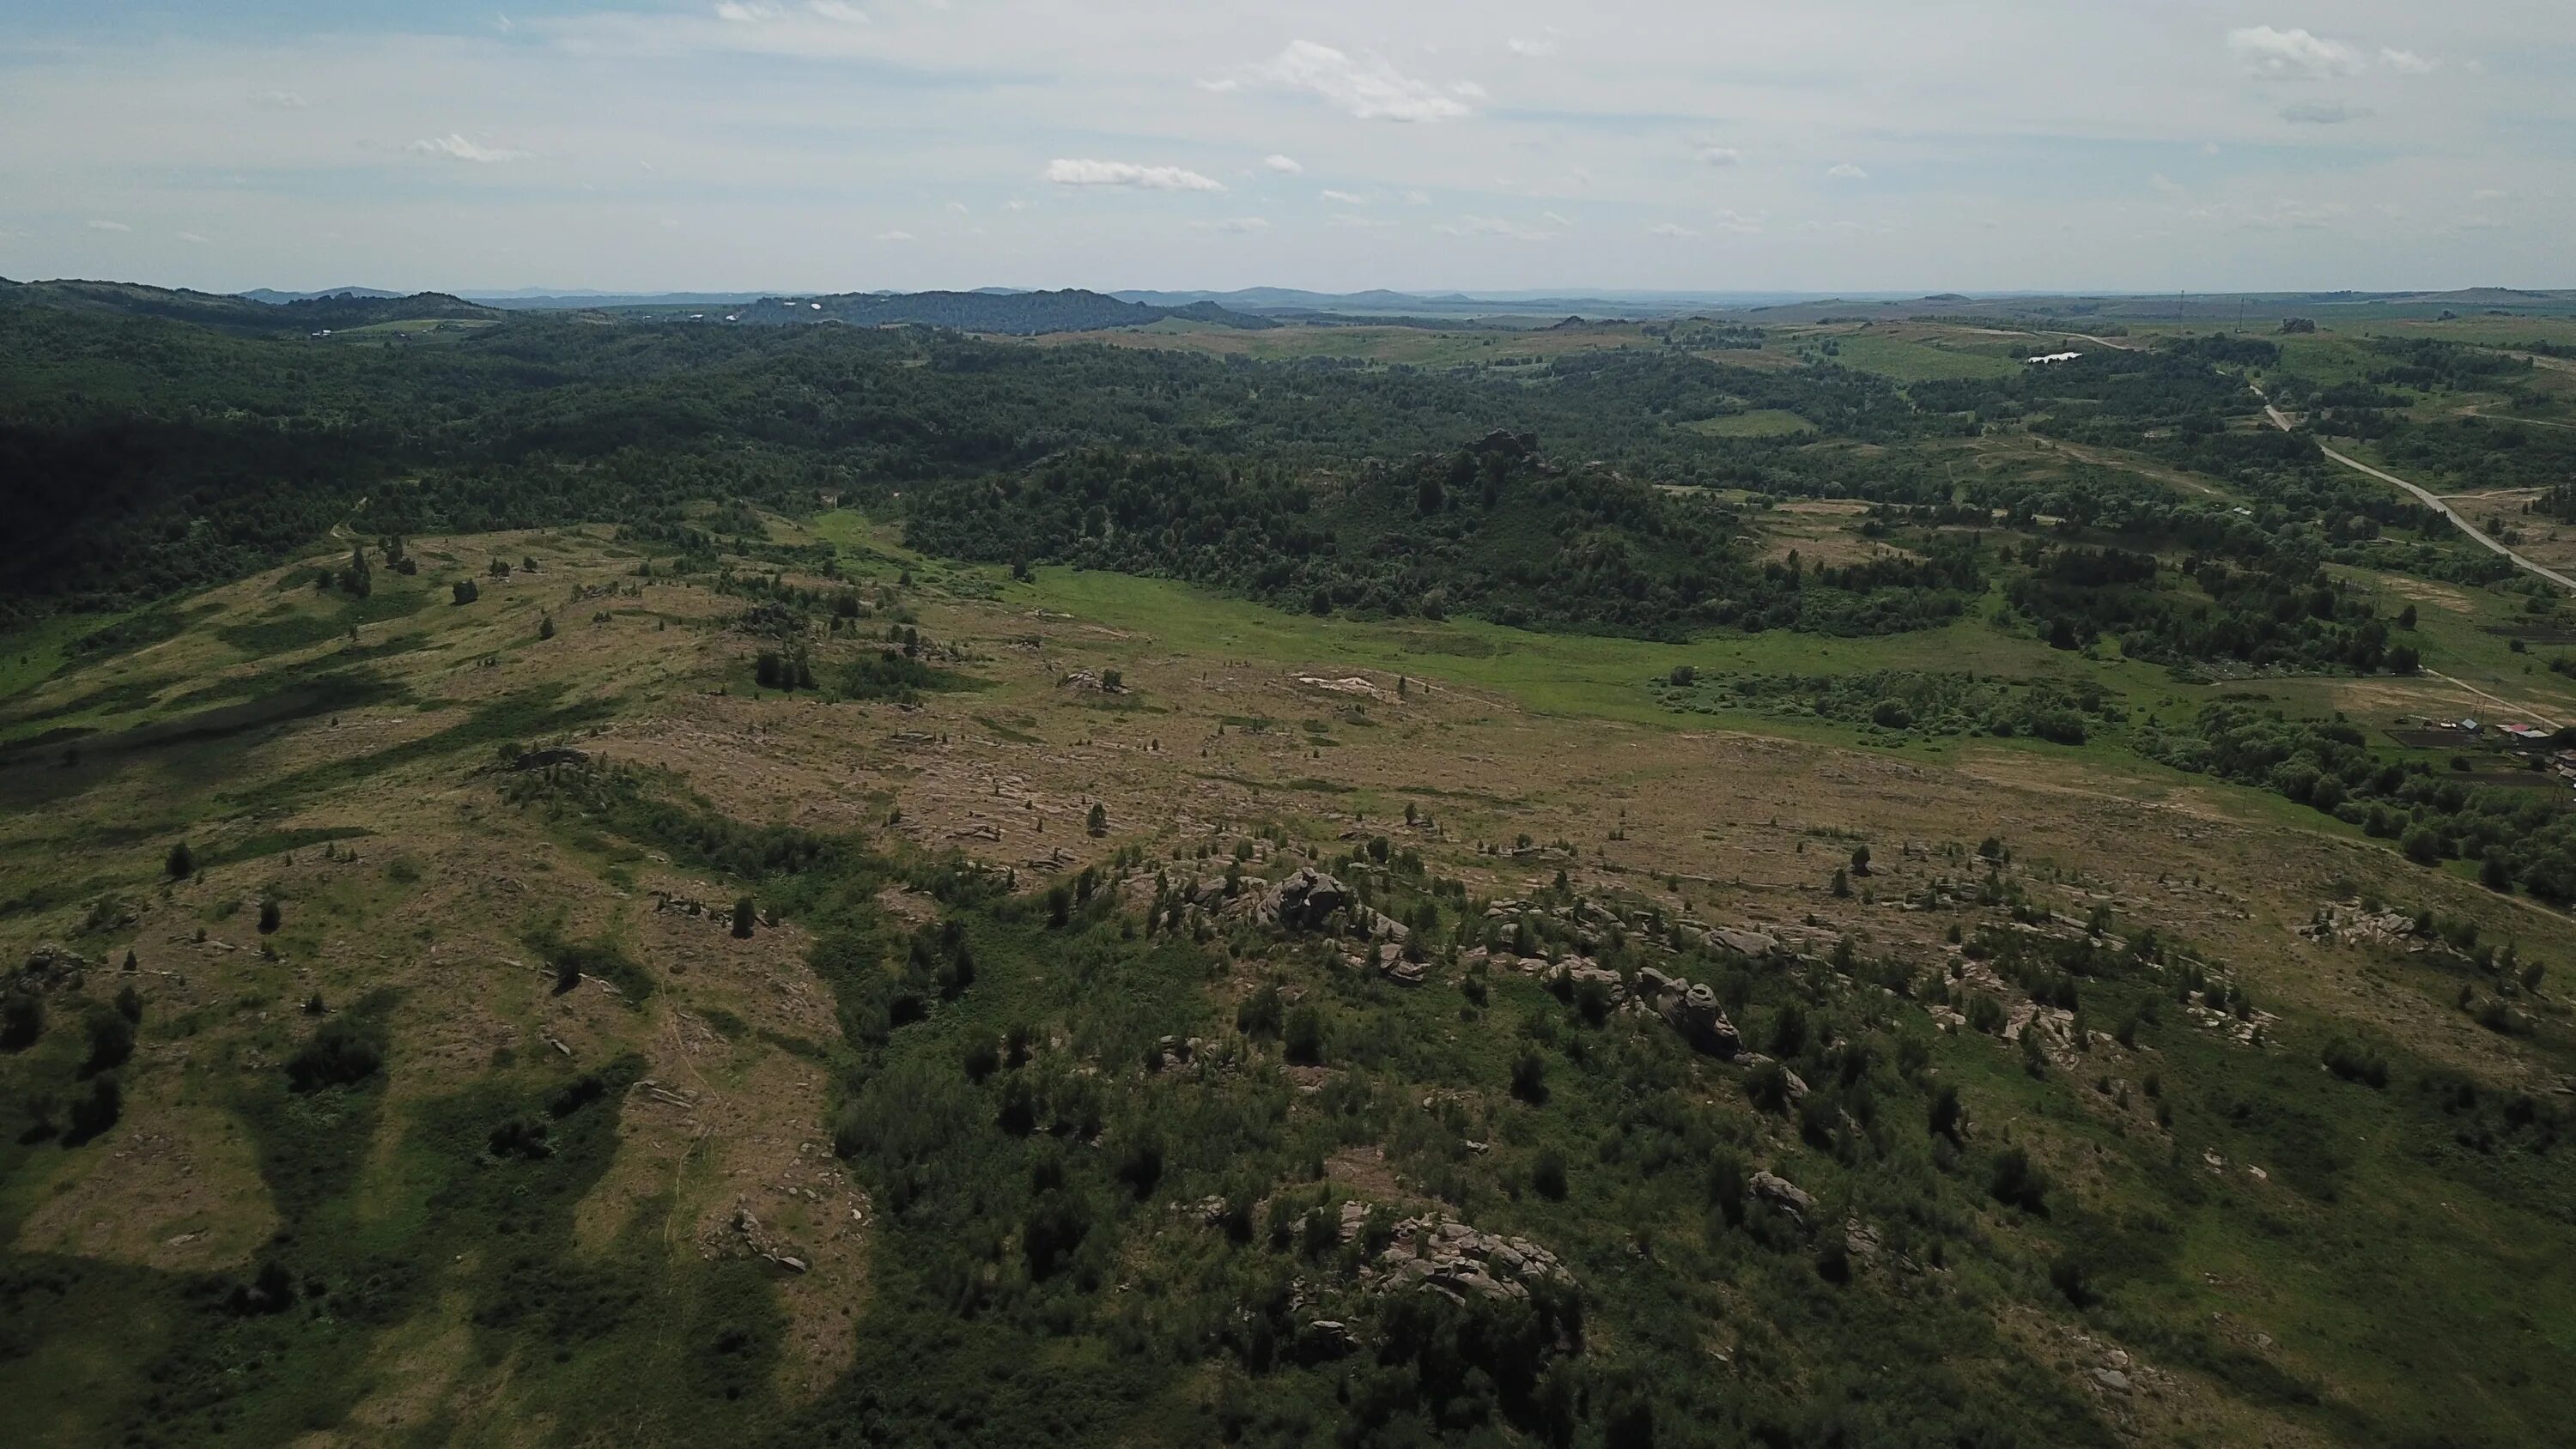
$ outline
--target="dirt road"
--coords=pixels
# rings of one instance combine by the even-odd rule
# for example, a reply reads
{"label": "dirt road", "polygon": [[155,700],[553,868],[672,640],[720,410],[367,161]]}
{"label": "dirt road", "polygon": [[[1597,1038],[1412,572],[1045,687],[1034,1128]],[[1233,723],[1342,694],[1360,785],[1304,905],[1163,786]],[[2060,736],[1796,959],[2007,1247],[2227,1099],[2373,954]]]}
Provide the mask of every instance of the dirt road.
{"label": "dirt road", "polygon": [[[2338,464],[2399,487],[2446,517],[2467,536],[2527,571],[2563,588],[2576,592],[2576,579],[2532,561],[2479,529],[2441,498],[2420,486],[2338,452],[2319,443],[2319,451]],[[2294,430],[2291,420],[2276,407],[2265,401],[2265,412],[2272,423],[2285,432]]]}

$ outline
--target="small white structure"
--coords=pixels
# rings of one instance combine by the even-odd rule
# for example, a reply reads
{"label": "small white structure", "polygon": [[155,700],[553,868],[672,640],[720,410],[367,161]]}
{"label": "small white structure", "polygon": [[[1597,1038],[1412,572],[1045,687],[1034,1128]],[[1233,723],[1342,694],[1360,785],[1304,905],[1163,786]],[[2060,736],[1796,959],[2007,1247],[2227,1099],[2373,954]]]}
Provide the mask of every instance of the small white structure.
{"label": "small white structure", "polygon": [[2079,359],[2083,354],[2073,351],[2068,351],[2030,357],[2025,359],[2027,364],[2036,365],[2053,365]]}

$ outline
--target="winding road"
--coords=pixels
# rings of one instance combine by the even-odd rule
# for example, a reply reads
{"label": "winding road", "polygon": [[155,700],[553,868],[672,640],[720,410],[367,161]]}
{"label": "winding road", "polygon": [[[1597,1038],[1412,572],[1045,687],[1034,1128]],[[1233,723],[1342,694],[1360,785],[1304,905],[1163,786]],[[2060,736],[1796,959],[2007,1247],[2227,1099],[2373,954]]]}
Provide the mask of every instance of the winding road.
{"label": "winding road", "polygon": [[[2418,485],[2343,454],[2319,442],[2319,450],[2328,460],[2401,488],[2426,505],[2440,512],[2467,536],[2525,570],[2563,588],[2576,593],[2576,579],[2537,563],[2479,529],[2441,498]],[[2292,421],[2266,399],[2263,408],[2270,421],[2284,432],[2295,431]]]}

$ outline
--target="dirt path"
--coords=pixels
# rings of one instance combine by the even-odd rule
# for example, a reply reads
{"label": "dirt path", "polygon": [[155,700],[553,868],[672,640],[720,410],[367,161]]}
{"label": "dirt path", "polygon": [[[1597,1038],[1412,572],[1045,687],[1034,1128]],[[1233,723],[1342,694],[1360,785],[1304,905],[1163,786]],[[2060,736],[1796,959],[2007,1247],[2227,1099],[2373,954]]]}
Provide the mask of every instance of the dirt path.
{"label": "dirt path", "polygon": [[2496,414],[2485,411],[2482,406],[2472,406],[2461,409],[2464,415],[2486,421],[2501,421],[2564,430],[2576,430],[2576,423],[2518,417],[2507,414]]}
{"label": "dirt path", "polygon": [[2560,722],[2529,707],[2501,697],[2472,685],[2458,678],[2425,668],[2422,673],[2429,677],[2441,680],[2469,694],[2473,695],[2498,707],[2526,717],[2552,729],[2560,728]]}
{"label": "dirt path", "polygon": [[2032,434],[2032,438],[2042,450],[2060,453],[2094,465],[2128,472],[2190,491],[2213,497],[2228,497],[2221,489],[2177,470],[2119,456],[2107,451]]}
{"label": "dirt path", "polygon": [[[2479,529],[2437,495],[2411,482],[2349,457],[2319,443],[2319,450],[2327,458],[2341,465],[2399,487],[2446,517],[2461,531],[2475,541],[2529,572],[2563,588],[2576,592],[2576,579],[2534,562]],[[2288,417],[2266,400],[2263,408],[2270,421],[2283,432],[2295,431],[2294,425]]]}

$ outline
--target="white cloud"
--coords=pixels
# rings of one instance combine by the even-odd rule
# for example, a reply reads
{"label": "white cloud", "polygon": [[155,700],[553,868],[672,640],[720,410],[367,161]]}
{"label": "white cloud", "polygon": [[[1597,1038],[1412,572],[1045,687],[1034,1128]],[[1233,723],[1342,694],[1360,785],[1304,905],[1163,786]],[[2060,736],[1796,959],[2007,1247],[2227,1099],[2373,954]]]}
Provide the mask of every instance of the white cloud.
{"label": "white cloud", "polygon": [[1210,177],[1181,167],[1083,159],[1051,159],[1043,173],[1044,179],[1060,186],[1110,186],[1152,190],[1195,191],[1222,191],[1227,188]]}
{"label": "white cloud", "polygon": [[124,233],[132,231],[130,226],[119,221],[92,219],[85,224],[88,230],[115,233]]}
{"label": "white cloud", "polygon": [[1703,234],[1693,229],[1674,223],[1659,223],[1648,228],[1649,235],[1667,238],[1697,238]]}
{"label": "white cloud", "polygon": [[915,240],[914,233],[902,230],[888,230],[874,235],[871,240],[882,243],[892,243],[909,242]]}
{"label": "white cloud", "polygon": [[1739,164],[1744,159],[1740,149],[1730,146],[1703,143],[1698,148],[1698,157],[1705,164],[1718,167],[1730,167]]}
{"label": "white cloud", "polygon": [[1005,202],[1005,210],[1012,212],[1021,212],[1031,208],[1032,203],[1018,198],[1014,198]]}
{"label": "white cloud", "polygon": [[1363,229],[1383,229],[1396,227],[1401,224],[1392,220],[1339,212],[1328,217],[1328,224],[1337,227]]}
{"label": "white cloud", "polygon": [[1195,221],[1189,224],[1197,229],[1230,234],[1252,234],[1269,230],[1270,223],[1263,217],[1251,216],[1208,221]]}
{"label": "white cloud", "polygon": [[1758,234],[1764,228],[1760,217],[1747,217],[1730,209],[1720,210],[1711,225],[1714,230],[1742,235]]}
{"label": "white cloud", "polygon": [[2459,231],[2479,231],[2504,229],[2510,224],[2502,219],[2483,214],[2469,214],[2455,219],[2451,224],[2451,229]]}
{"label": "white cloud", "polygon": [[271,89],[253,93],[247,102],[258,109],[297,110],[309,108],[311,103],[300,94],[282,89]]}
{"label": "white cloud", "polygon": [[969,214],[971,209],[964,202],[952,201],[946,204],[946,210],[953,214]]}
{"label": "white cloud", "polygon": [[2179,196],[2185,193],[2185,187],[2160,172],[2152,175],[2149,184],[2159,193],[2169,196]]}
{"label": "white cloud", "polygon": [[1499,236],[1526,242],[1541,242],[1555,239],[1557,232],[1492,216],[1466,215],[1455,224],[1444,224],[1434,228],[1442,233],[1455,236]]}
{"label": "white cloud", "polygon": [[1515,37],[1506,40],[1505,45],[1511,53],[1525,57],[1543,57],[1553,54],[1557,50],[1560,32],[1554,26],[1547,26],[1537,36]]}
{"label": "white cloud", "polygon": [[195,245],[202,245],[209,244],[209,238],[195,232],[185,230],[175,233],[178,241]]}
{"label": "white cloud", "polygon": [[[1462,118],[1473,113],[1465,103],[1435,84],[1401,74],[1386,59],[1372,54],[1356,57],[1312,41],[1296,40],[1271,59],[1214,81],[1200,83],[1208,89],[1228,91],[1254,85],[1313,93],[1358,119],[1420,122]],[[1482,95],[1470,83],[1459,83],[1471,87],[1459,94]]]}
{"label": "white cloud", "polygon": [[2372,113],[2369,109],[2352,107],[2340,102],[2301,102],[2283,108],[2279,113],[2282,119],[2294,124],[2335,125],[2369,117]]}
{"label": "white cloud", "polygon": [[2471,201],[2483,203],[2507,199],[2509,193],[2501,189],[2491,188],[2483,188],[2472,192]]}
{"label": "white cloud", "polygon": [[1868,180],[1868,174],[1862,167],[1844,162],[1833,167],[1827,173],[1829,178],[1841,180]]}
{"label": "white cloud", "polygon": [[2310,80],[2357,74],[2365,65],[2362,55],[2348,43],[2316,36],[2302,27],[2282,30],[2266,25],[2233,30],[2226,37],[2227,46],[2253,76],[2268,81]]}
{"label": "white cloud", "polygon": [[504,163],[528,158],[532,154],[523,150],[485,146],[467,139],[459,134],[452,133],[446,136],[412,141],[406,149],[415,153],[480,164]]}
{"label": "white cloud", "polygon": [[1302,174],[1305,169],[1303,165],[1289,156],[1274,153],[1264,157],[1262,164],[1265,168],[1273,172],[1290,175]]}
{"label": "white cloud", "polygon": [[1419,190],[1408,190],[1405,195],[1405,202],[1412,205],[1430,205],[1431,198],[1425,193]]}
{"label": "white cloud", "polygon": [[1320,193],[1323,200],[1350,206],[1366,205],[1366,198],[1362,195],[1335,189],[1326,189]]}
{"label": "white cloud", "polygon": [[1542,219],[1559,227],[1570,228],[1573,224],[1568,218],[1554,211],[1542,212]]}
{"label": "white cloud", "polygon": [[714,7],[714,12],[720,19],[735,23],[762,23],[773,22],[783,18],[785,13],[781,5],[760,0],[725,0]]}
{"label": "white cloud", "polygon": [[2412,51],[2394,48],[2383,48],[2379,53],[2380,63],[2391,70],[2403,74],[2415,75],[2426,74],[2437,68],[2440,61],[2424,57]]}

